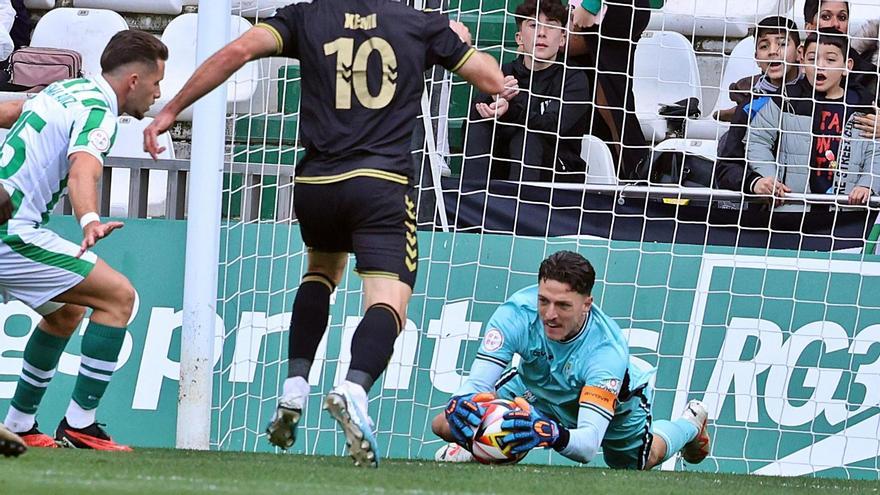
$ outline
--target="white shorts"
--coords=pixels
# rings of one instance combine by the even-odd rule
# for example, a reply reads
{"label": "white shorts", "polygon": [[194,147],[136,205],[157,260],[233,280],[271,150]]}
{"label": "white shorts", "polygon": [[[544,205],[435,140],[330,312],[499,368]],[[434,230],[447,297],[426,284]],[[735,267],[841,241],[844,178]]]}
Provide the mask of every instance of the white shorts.
{"label": "white shorts", "polygon": [[62,306],[51,302],[53,298],[79,284],[93,269],[98,257],[92,252],[86,252],[79,258],[75,258],[81,247],[61,237],[47,229],[10,221],[8,233],[0,236],[0,294],[4,300],[13,299],[21,301],[41,314],[46,315],[58,309]]}

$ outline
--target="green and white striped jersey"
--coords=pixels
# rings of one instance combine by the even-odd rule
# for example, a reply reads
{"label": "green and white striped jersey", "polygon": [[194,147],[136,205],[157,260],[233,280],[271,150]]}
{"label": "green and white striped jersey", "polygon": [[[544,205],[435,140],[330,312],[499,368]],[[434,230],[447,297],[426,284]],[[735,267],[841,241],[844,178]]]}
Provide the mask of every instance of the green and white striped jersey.
{"label": "green and white striped jersey", "polygon": [[101,76],[88,79],[73,79],[54,83],[24,104],[22,114],[9,131],[0,153],[0,182],[12,196],[16,210],[10,222],[10,228],[24,223],[33,225],[45,222],[61,195],[65,192],[70,168],[69,156],[76,152],[87,152],[103,163],[116,138],[118,109],[117,98],[109,83]]}

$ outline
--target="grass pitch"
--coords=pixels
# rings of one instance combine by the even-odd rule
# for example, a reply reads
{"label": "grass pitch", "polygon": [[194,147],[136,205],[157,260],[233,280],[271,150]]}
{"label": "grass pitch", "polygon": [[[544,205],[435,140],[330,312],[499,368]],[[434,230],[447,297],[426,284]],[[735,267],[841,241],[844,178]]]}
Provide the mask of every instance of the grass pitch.
{"label": "grass pitch", "polygon": [[595,468],[539,466],[531,465],[490,467],[473,464],[449,464],[429,462],[383,460],[378,470],[355,469],[347,457],[333,457],[217,452],[198,452],[157,449],[139,449],[131,454],[57,449],[32,449],[18,459],[0,457],[0,494],[89,494],[193,494],[197,493],[236,494],[320,494],[381,493],[438,494],[442,493],[511,494],[539,493],[543,495],[604,494],[672,494],[676,495],[810,493],[880,493],[878,482],[806,478],[775,478],[697,473],[627,472]]}

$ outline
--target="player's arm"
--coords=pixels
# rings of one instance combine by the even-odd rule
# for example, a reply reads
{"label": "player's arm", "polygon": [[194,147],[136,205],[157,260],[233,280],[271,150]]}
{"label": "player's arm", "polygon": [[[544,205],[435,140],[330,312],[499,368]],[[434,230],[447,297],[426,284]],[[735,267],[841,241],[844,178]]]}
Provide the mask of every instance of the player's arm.
{"label": "player's arm", "polygon": [[568,430],[566,435],[561,436],[553,448],[563,456],[581,463],[589,463],[595,456],[611,420],[602,414],[582,407],[579,411],[577,428]]}
{"label": "player's arm", "polygon": [[20,116],[26,99],[7,101],[0,103],[0,127],[10,129]]}
{"label": "player's arm", "polygon": [[480,402],[494,398],[495,385],[519,348],[518,335],[528,334],[530,322],[527,315],[514,303],[506,302],[497,308],[487,325],[488,330],[484,336],[466,381],[450,399],[442,418],[438,416],[432,427],[434,433],[448,441],[453,441],[469,449],[474,427],[478,427],[482,416],[479,406]]}
{"label": "player's arm", "polygon": [[277,54],[280,48],[278,40],[271,30],[254,26],[237,39],[226,45],[199,66],[180,91],[160,112],[144,131],[144,148],[155,160],[162,149],[158,144],[158,135],[166,131],[174,123],[178,114],[199,99],[222,84],[233,74],[248,62]]}
{"label": "player's arm", "polygon": [[100,160],[88,152],[81,151],[70,154],[69,159],[71,164],[68,179],[68,194],[76,217],[80,222],[83,229],[83,239],[79,256],[95,245],[97,241],[107,236],[114,230],[123,226],[122,222],[112,222],[102,223],[98,213],[98,184],[103,172],[103,165]]}
{"label": "player's arm", "polygon": [[457,74],[476,87],[482,92],[489,95],[496,95],[504,91],[504,76],[497,62],[491,55],[480,52],[471,46],[471,36],[468,28],[463,24],[435,13],[425,13],[425,30],[428,49],[427,65],[426,69],[435,64],[440,64],[448,70]]}
{"label": "player's arm", "polygon": [[497,62],[491,55],[481,52],[475,50],[471,56],[466,60],[462,66],[455,71],[461,77],[476,87],[485,94],[494,95],[501,93],[504,89],[504,75],[501,71]]}
{"label": "player's arm", "polygon": [[[472,364],[467,379],[450,399],[443,414],[433,422],[432,427],[434,433],[447,441],[453,441],[469,449],[473,431],[480,423],[482,415],[478,404],[495,399],[495,385],[501,376],[509,360],[495,356],[486,355],[484,345]],[[499,330],[489,330],[495,332]]]}

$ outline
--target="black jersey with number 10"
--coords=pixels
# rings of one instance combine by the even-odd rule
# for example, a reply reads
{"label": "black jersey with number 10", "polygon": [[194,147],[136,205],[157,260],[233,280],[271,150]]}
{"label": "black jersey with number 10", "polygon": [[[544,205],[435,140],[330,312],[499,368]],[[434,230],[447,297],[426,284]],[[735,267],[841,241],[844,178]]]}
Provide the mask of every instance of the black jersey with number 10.
{"label": "black jersey with number 10", "polygon": [[297,3],[281,9],[274,16],[258,24],[276,36],[280,55],[299,59],[301,68],[300,138],[307,155],[297,164],[296,181],[306,183],[330,183],[356,176],[369,176],[405,183],[412,180],[411,137],[421,106],[425,70],[437,64],[455,72],[474,53],[449,27],[448,18],[440,14],[417,11],[404,4],[389,0],[316,0],[311,3]]}

